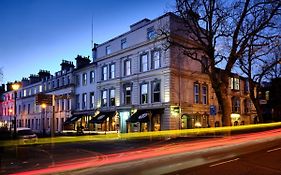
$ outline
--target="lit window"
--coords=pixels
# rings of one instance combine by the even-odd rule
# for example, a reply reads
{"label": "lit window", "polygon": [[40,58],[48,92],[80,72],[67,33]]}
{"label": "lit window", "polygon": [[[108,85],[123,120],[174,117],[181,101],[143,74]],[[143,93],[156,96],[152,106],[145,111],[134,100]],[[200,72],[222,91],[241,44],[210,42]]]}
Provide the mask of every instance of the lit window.
{"label": "lit window", "polygon": [[95,101],[94,96],[94,92],[91,92],[90,95],[90,107],[91,109],[94,108],[94,103]]}
{"label": "lit window", "polygon": [[140,64],[141,68],[140,67],[142,73],[143,72],[144,72],[148,70],[148,55],[146,54],[142,55],[141,56],[141,66]]}
{"label": "lit window", "polygon": [[110,46],[106,46],[106,55],[111,54],[111,46],[109,45]]}
{"label": "lit window", "polygon": [[85,72],[82,76],[82,84],[85,85],[87,84],[87,74]]}
{"label": "lit window", "polygon": [[125,60],[124,65],[124,75],[126,76],[131,75],[131,61],[129,60]]}
{"label": "lit window", "polygon": [[115,106],[115,89],[111,89],[110,92],[110,106]]}
{"label": "lit window", "polygon": [[23,92],[23,96],[26,97],[26,89],[24,89]]}
{"label": "lit window", "polygon": [[102,93],[102,107],[106,107],[107,105],[107,90],[103,90]]}
{"label": "lit window", "polygon": [[142,84],[141,87],[141,104],[145,104],[148,103],[148,84],[146,83],[144,84]]}
{"label": "lit window", "polygon": [[110,72],[109,77],[110,79],[114,79],[115,77],[115,64],[111,64],[109,68],[110,69],[109,72]]}
{"label": "lit window", "polygon": [[152,102],[160,102],[160,81],[156,81],[152,83]]}
{"label": "lit window", "polygon": [[239,90],[240,88],[240,82],[239,78],[231,78],[230,81],[230,86],[232,90]]}
{"label": "lit window", "polygon": [[95,80],[95,75],[94,71],[91,71],[90,74],[90,83],[93,83]]}
{"label": "lit window", "polygon": [[82,98],[82,109],[86,109],[87,99],[87,94],[85,93],[83,93]]}
{"label": "lit window", "polygon": [[131,86],[129,85],[125,85],[124,88],[124,104],[127,105],[131,104]]}
{"label": "lit window", "polygon": [[152,69],[156,69],[160,67],[160,51],[153,51],[152,54]]}
{"label": "lit window", "polygon": [[102,80],[107,80],[107,66],[103,66],[102,69]]}
{"label": "lit window", "polygon": [[121,49],[123,49],[127,47],[127,42],[126,38],[125,38],[121,40]]}
{"label": "lit window", "polygon": [[195,104],[199,104],[199,84],[194,84],[194,102]]}

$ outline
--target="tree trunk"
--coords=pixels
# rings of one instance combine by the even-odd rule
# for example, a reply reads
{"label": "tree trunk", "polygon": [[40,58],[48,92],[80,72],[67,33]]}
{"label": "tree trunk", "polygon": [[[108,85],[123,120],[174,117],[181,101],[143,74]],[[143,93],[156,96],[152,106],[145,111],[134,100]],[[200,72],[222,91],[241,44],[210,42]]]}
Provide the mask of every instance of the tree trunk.
{"label": "tree trunk", "polygon": [[228,85],[229,81],[228,80],[228,76],[225,74],[219,73],[215,73],[218,75],[210,77],[211,79],[212,86],[215,92],[218,102],[221,107],[222,117],[222,126],[231,126],[230,113],[231,115],[232,108],[231,99],[229,95],[228,89]]}
{"label": "tree trunk", "polygon": [[261,109],[259,101],[258,94],[255,98],[255,91],[254,93],[255,89],[252,87],[254,86],[250,84],[250,96],[251,100],[253,103],[255,107],[257,114],[258,121],[259,123],[263,123],[263,118]]}

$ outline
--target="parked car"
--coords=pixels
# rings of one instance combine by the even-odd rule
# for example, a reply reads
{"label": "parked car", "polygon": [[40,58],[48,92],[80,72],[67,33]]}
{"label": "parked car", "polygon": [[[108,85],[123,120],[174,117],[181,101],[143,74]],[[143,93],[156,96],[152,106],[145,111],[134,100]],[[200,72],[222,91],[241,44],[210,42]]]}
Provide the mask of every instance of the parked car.
{"label": "parked car", "polygon": [[37,135],[29,128],[17,128],[17,138],[19,141],[19,143],[24,144],[32,143],[36,143],[38,139]]}

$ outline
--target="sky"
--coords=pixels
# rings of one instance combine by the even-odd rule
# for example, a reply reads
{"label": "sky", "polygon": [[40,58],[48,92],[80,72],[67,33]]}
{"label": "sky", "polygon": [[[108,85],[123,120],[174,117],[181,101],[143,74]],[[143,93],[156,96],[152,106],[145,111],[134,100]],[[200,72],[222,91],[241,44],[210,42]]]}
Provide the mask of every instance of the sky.
{"label": "sky", "polygon": [[93,41],[96,43],[102,43],[112,38],[128,31],[130,25],[144,18],[153,19],[169,11],[173,11],[173,0],[0,0],[0,68],[4,72],[3,83],[20,80],[24,77],[29,77],[30,74],[37,74],[40,69],[48,70],[53,74],[60,70],[60,64],[62,59],[75,62],[75,58],[78,54],[84,56],[91,56],[92,22],[93,18]]}

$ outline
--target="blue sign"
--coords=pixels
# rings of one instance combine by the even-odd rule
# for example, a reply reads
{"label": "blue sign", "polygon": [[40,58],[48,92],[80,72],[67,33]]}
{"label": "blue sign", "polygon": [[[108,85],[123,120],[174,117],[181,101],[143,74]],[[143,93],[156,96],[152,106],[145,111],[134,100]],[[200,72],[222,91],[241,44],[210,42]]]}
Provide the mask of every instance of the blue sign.
{"label": "blue sign", "polygon": [[216,106],[214,105],[210,105],[210,115],[216,115]]}

